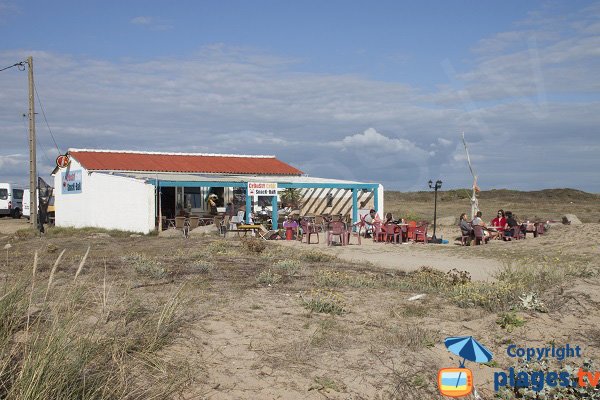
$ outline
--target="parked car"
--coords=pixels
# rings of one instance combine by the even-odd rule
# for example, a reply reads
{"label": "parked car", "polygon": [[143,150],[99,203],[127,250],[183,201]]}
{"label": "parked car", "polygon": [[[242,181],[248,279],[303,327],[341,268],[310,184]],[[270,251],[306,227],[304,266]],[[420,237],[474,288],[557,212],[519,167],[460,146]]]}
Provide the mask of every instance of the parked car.
{"label": "parked car", "polygon": [[21,187],[8,183],[0,183],[0,216],[8,215],[14,218],[20,218],[22,214],[23,208],[23,197],[24,191]]}

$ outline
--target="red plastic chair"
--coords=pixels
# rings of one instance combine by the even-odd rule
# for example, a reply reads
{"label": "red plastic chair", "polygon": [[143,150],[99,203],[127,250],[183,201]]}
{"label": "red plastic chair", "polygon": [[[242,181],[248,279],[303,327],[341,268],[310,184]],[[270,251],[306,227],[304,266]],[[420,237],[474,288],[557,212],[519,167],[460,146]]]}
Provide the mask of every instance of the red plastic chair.
{"label": "red plastic chair", "polygon": [[318,227],[311,223],[305,220],[301,220],[301,225],[303,233],[303,240],[305,236],[307,244],[311,244],[310,240],[311,236],[316,234],[317,238],[317,245],[319,242],[319,232]]}
{"label": "red plastic chair", "polygon": [[384,230],[384,229],[380,223],[379,223],[371,225],[373,226],[372,230],[373,240],[375,242],[380,242],[385,241],[386,234]]}
{"label": "red plastic chair", "polygon": [[534,237],[536,237],[545,233],[545,226],[543,222],[539,222],[535,224],[535,228]]}
{"label": "red plastic chair", "polygon": [[416,221],[410,221],[408,222],[407,231],[407,240],[415,240],[415,233],[416,225],[417,227]]}
{"label": "red plastic chair", "polygon": [[473,229],[475,240],[475,245],[481,244],[485,244],[486,242],[486,238],[484,232],[483,227],[479,225],[475,225],[472,227]]}
{"label": "red plastic chair", "polygon": [[389,223],[385,225],[386,235],[386,243],[388,242],[395,243],[399,243],[401,239],[401,230],[399,226],[393,223]]}
{"label": "red plastic chair", "polygon": [[[361,235],[364,228],[366,234],[366,224],[365,219],[366,215],[359,218],[361,220],[352,225],[352,229],[349,233],[349,238],[350,240],[352,236],[356,236],[357,238],[358,244],[361,245]],[[348,239],[348,244],[349,244],[349,240]]]}
{"label": "red plastic chair", "polygon": [[423,224],[414,228],[414,239],[415,243],[421,241],[422,243],[427,244],[428,240],[427,235],[427,230],[428,226],[427,224]]}
{"label": "red plastic chair", "polygon": [[347,239],[347,234],[346,227],[344,223],[340,221],[329,222],[328,227],[329,229],[327,233],[327,245],[330,246],[333,241],[333,237],[336,236],[340,238],[340,242],[342,245],[346,245]]}

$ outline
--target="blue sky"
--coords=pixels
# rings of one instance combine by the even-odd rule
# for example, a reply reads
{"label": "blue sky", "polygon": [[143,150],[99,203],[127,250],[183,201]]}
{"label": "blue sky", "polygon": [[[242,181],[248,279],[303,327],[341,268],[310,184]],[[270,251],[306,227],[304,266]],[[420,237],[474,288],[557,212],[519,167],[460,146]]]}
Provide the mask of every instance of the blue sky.
{"label": "blue sky", "polygon": [[[386,187],[401,190],[423,190],[428,180],[441,178],[447,187],[467,187],[471,183],[459,134],[465,131],[481,187],[531,189],[567,186],[600,193],[599,161],[600,91],[600,2],[487,2],[465,1],[376,2],[188,1],[0,1],[0,68],[34,55],[36,83],[51,128],[61,149],[69,147],[273,154],[314,176],[382,182]],[[27,74],[13,69],[0,72],[0,138],[0,180],[26,181],[27,144],[22,116],[27,106]],[[49,169],[56,154],[42,116],[38,115],[41,172]]]}

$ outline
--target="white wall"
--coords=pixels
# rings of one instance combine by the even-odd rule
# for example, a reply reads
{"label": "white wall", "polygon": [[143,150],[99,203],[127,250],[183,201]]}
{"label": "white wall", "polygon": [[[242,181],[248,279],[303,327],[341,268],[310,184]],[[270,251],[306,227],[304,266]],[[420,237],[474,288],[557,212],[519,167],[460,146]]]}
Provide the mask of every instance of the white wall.
{"label": "white wall", "polygon": [[81,193],[62,194],[62,174],[66,169],[59,170],[54,177],[55,197],[55,225],[61,227],[95,227],[145,233],[155,230],[155,193],[154,186],[137,179],[95,172],[90,173],[72,158],[68,171],[82,170]]}
{"label": "white wall", "polygon": [[382,219],[385,215],[384,204],[384,189],[383,185],[379,184],[377,189],[378,193],[378,202],[377,207],[378,213]]}

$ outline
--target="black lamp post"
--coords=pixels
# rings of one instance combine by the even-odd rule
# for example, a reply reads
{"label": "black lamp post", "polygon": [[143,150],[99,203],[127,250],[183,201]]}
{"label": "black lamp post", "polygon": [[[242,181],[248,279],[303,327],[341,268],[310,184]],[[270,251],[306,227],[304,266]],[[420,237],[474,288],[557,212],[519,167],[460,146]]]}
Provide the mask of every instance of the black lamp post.
{"label": "black lamp post", "polygon": [[437,242],[436,233],[436,227],[437,207],[437,193],[438,189],[440,189],[442,185],[442,181],[441,180],[437,180],[434,185],[431,179],[428,183],[430,189],[434,189],[435,193],[434,199],[434,226],[433,231],[432,242]]}

